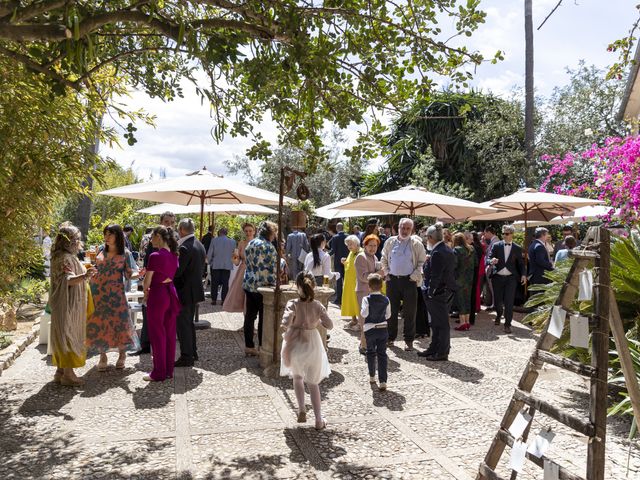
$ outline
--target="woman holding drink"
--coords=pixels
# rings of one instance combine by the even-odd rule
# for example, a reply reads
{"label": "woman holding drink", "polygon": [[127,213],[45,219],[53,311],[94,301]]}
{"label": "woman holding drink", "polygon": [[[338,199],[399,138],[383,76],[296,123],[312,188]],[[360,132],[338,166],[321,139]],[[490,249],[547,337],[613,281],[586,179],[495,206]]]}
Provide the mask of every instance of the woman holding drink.
{"label": "woman holding drink", "polygon": [[52,363],[58,367],[54,376],[54,381],[66,386],[81,386],[84,382],[75,375],[74,368],[84,367],[86,360],[85,337],[87,313],[87,280],[95,274],[96,270],[90,265],[85,269],[78,259],[77,254],[81,246],[80,231],[70,223],[62,223],[53,245],[51,261],[51,283],[49,299],[49,305],[51,309],[51,325],[50,340],[53,352]]}
{"label": "woman holding drink", "polygon": [[135,350],[139,349],[139,341],[129,314],[128,305],[125,293],[125,281],[132,277],[132,270],[127,260],[124,244],[124,235],[122,229],[119,225],[108,225],[103,231],[105,244],[103,249],[96,257],[96,265],[97,273],[92,279],[90,284],[95,310],[87,325],[87,344],[90,351],[100,353],[100,360],[97,366],[98,371],[106,371],[108,364],[107,351],[117,349],[119,353],[118,359],[115,365],[116,369],[124,369],[127,349]]}

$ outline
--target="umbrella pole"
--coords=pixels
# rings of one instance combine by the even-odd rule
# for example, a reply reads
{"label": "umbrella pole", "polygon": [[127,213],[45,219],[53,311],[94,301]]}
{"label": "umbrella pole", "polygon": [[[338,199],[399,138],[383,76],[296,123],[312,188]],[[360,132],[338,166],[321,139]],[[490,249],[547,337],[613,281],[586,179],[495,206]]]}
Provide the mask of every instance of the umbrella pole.
{"label": "umbrella pole", "polygon": [[273,354],[272,358],[273,363],[276,363],[278,359],[278,353],[276,347],[280,324],[278,320],[278,309],[280,297],[281,277],[281,269],[280,250],[282,231],[282,217],[284,188],[284,179],[285,167],[281,167],[280,177],[279,192],[278,217],[278,229],[276,237],[277,244],[276,253],[276,284],[274,294],[274,319],[273,323],[274,327],[273,338]]}
{"label": "umbrella pole", "polygon": [[211,217],[212,235],[213,235],[215,231],[215,212],[211,212]]}
{"label": "umbrella pole", "polygon": [[200,219],[200,238],[202,238],[204,234],[203,230],[204,214],[204,201],[205,201],[204,197],[201,197]]}

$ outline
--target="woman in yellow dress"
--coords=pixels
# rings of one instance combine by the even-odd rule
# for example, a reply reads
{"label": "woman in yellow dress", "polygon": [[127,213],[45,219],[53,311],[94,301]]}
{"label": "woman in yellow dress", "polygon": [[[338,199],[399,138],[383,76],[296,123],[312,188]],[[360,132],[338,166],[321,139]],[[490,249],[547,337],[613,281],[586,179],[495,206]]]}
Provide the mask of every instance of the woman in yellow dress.
{"label": "woman in yellow dress", "polygon": [[87,271],[77,258],[77,254],[81,244],[81,237],[79,229],[69,223],[64,223],[60,227],[53,246],[51,261],[51,286],[49,300],[51,311],[51,322],[50,341],[52,345],[53,354],[52,363],[58,367],[53,380],[65,386],[77,386],[82,385],[83,381],[77,377],[73,369],[84,366],[86,358],[85,340],[86,332],[88,294],[87,280],[96,273],[95,267],[90,267]]}
{"label": "woman in yellow dress", "polygon": [[346,258],[340,259],[344,266],[344,277],[342,297],[341,308],[341,316],[351,317],[351,321],[349,327],[357,326],[358,322],[357,317],[360,311],[360,306],[358,305],[356,293],[356,280],[355,259],[361,250],[359,238],[355,235],[350,235],[345,238],[344,242],[350,252]]}

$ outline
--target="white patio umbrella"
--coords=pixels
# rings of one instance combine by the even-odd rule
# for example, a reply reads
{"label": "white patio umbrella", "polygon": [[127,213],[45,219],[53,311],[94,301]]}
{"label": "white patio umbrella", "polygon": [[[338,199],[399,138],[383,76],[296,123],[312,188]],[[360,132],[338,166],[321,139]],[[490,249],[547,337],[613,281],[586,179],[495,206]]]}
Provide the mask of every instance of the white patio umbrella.
{"label": "white patio umbrella", "polygon": [[523,188],[510,195],[482,203],[500,210],[492,214],[470,217],[469,220],[524,220],[526,224],[527,220],[543,221],[549,221],[557,216],[565,216],[574,212],[577,208],[602,204],[602,201],[566,195],[557,194],[538,191],[532,188]]}
{"label": "white patio umbrella", "polygon": [[483,206],[477,203],[427,191],[423,188],[414,186],[407,186],[394,191],[367,196],[352,200],[340,207],[344,210],[368,210],[400,215],[454,218],[465,218],[470,216],[496,212],[495,208]]}
{"label": "white patio umbrella", "polygon": [[[489,201],[484,203],[501,210],[491,215],[484,215],[477,217],[470,217],[469,220],[524,220],[525,231],[530,220],[541,221],[548,221],[556,216],[569,214],[581,207],[603,204],[602,201],[538,191],[532,188],[523,188],[510,195]],[[524,245],[526,269],[528,262],[528,244]],[[525,284],[525,294],[528,289]]]}
{"label": "white patio umbrella", "polygon": [[[259,205],[251,204],[214,204],[212,205],[205,205],[204,209],[204,213],[211,213],[228,215],[249,214],[278,214],[277,210]],[[136,212],[154,215],[159,215],[167,211],[177,214],[196,213],[200,213],[200,205],[181,205],[164,203],[141,209]]]}
{"label": "white patio umbrella", "polygon": [[[201,216],[200,229],[202,234],[204,210],[205,205],[215,204],[244,203],[266,205],[279,205],[279,199],[278,194],[211,173],[204,166],[201,170],[178,177],[156,181],[129,185],[105,191],[99,193],[103,195],[184,205],[200,205],[200,212]],[[293,203],[293,199],[284,196],[284,203]]]}
{"label": "white patio umbrella", "polygon": [[[603,205],[592,205],[594,206],[589,206],[577,208],[571,213],[564,216],[557,216],[548,221],[532,221],[528,222],[528,226],[557,225],[561,225],[569,223],[596,222],[609,213],[614,208]],[[517,221],[513,225],[524,226],[524,221]],[[614,212],[614,216],[616,216],[618,212]]]}
{"label": "white patio umbrella", "polygon": [[354,200],[349,197],[347,197],[338,201],[316,209],[314,215],[318,217],[328,219],[373,216],[379,216],[390,215],[387,213],[378,211],[358,210],[344,210],[340,207]]}

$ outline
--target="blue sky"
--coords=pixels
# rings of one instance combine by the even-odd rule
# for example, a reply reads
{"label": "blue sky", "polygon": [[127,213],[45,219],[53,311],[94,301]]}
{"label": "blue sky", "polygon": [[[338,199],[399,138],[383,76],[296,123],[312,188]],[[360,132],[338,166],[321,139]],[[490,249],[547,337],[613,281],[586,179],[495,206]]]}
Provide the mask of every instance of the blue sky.
{"label": "blue sky", "polygon": [[[140,92],[133,92],[129,99],[123,100],[133,109],[143,108],[155,117],[156,128],[138,125],[137,142],[132,148],[124,143],[122,148],[102,148],[101,153],[115,159],[125,167],[132,165],[140,177],[158,176],[160,169],[165,169],[168,176],[174,176],[198,169],[205,165],[214,172],[227,175],[223,162],[243,153],[251,142],[241,138],[226,138],[218,145],[210,134],[213,124],[207,105],[203,106],[189,83],[184,89],[186,98],[170,103],[164,103],[156,99],[150,99]],[[564,0],[562,5],[539,31],[535,29],[556,4],[558,0],[533,0],[535,48],[535,82],[537,95],[549,96],[554,88],[567,83],[566,67],[575,67],[581,59],[604,68],[616,61],[616,55],[606,51],[608,43],[625,35],[637,17],[636,0]],[[486,23],[471,37],[464,41],[470,50],[479,50],[490,58],[497,49],[505,52],[505,60],[496,65],[484,64],[477,69],[473,83],[474,87],[500,95],[508,95],[513,88],[524,86],[524,37],[523,0],[482,0],[481,7],[487,14]],[[260,128],[267,140],[275,141],[276,133],[272,124],[265,122]],[[355,137],[359,127],[351,127],[346,133],[351,142]],[[373,162],[368,168],[376,169],[381,162]]]}

